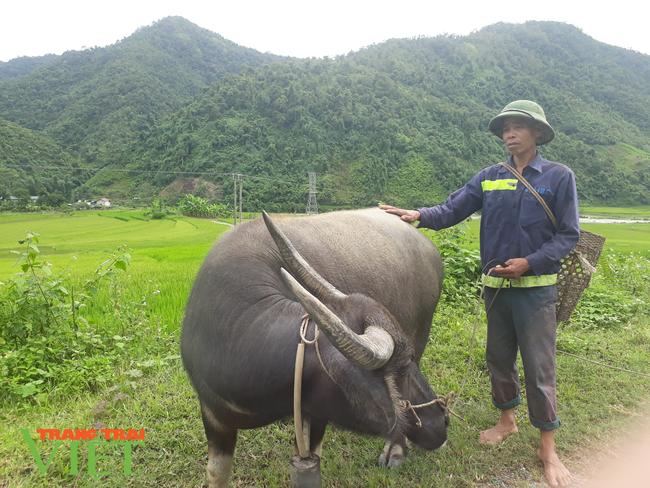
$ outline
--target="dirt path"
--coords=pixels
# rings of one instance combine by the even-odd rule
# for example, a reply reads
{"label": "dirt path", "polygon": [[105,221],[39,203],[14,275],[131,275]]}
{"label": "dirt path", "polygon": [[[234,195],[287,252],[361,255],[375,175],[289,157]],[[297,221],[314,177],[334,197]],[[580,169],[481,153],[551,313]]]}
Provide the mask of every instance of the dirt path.
{"label": "dirt path", "polygon": [[637,488],[648,488],[650,484],[650,413],[642,416],[633,413],[634,418],[624,432],[611,434],[608,445],[602,445],[595,454],[585,459],[580,471],[589,474],[586,479],[582,477],[571,486],[578,488],[610,488],[614,487]]}

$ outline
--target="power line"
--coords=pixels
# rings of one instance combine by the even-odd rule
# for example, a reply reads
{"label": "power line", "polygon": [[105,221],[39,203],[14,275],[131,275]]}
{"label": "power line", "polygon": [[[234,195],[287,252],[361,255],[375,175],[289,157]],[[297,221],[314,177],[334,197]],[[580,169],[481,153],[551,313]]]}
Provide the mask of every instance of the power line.
{"label": "power line", "polygon": [[259,176],[247,175],[239,173],[223,173],[199,171],[178,171],[156,170],[129,169],[115,168],[104,168],[56,166],[25,165],[5,164],[4,167],[11,167],[23,169],[26,168],[55,170],[59,171],[63,170],[78,171],[91,171],[98,172],[102,171],[128,173],[155,174],[187,175],[218,176],[228,177],[237,176],[245,178],[289,184],[294,184],[286,180]]}
{"label": "power line", "polygon": [[[29,164],[25,165],[6,164],[0,167],[28,168],[37,169],[85,171],[108,171],[124,173],[159,174],[182,175],[191,175],[232,177],[247,178],[258,180],[267,181],[285,184],[294,187],[303,187],[303,184],[296,185],[294,181],[235,173],[223,173],[199,171],[179,171],[157,170],[128,169],[118,168],[104,168],[57,166],[45,166]],[[314,185],[314,193],[321,192],[342,193],[350,195],[355,195],[360,197],[373,198],[379,200],[404,198],[394,195],[380,194],[341,189],[330,187],[321,187],[318,191]],[[425,203],[430,202],[430,200],[414,195],[410,198],[421,198]],[[304,192],[312,192],[311,182],[310,189]],[[316,173],[309,172],[315,177]]]}
{"label": "power line", "polygon": [[211,172],[189,171],[178,171],[156,170],[129,169],[115,168],[72,167],[64,166],[43,166],[30,164],[26,165],[5,164],[4,167],[27,168],[59,170],[90,171],[107,171],[127,173],[171,174],[186,174],[201,175],[224,176],[233,176],[237,175],[250,178],[263,179],[267,179],[267,178],[249,175],[245,175],[237,173],[221,173]]}

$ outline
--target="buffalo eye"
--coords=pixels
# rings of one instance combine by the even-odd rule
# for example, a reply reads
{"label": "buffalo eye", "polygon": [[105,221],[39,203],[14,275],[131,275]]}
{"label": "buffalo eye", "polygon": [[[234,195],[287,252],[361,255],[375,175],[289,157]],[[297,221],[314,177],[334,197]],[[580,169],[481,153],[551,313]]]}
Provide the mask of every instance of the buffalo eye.
{"label": "buffalo eye", "polygon": [[404,377],[408,374],[409,370],[409,367],[411,363],[411,361],[408,361],[408,363],[402,367],[399,368],[397,373],[399,377]]}

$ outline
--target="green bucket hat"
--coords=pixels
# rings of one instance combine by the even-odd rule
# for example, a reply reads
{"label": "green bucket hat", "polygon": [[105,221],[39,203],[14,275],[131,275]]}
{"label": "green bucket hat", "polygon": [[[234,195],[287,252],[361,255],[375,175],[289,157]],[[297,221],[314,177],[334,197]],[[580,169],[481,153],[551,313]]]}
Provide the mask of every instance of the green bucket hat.
{"label": "green bucket hat", "polygon": [[541,106],[534,102],[526,100],[517,100],[509,104],[496,116],[489,122],[489,128],[497,137],[502,138],[503,132],[503,127],[504,119],[508,117],[529,117],[542,124],[542,134],[536,139],[536,145],[542,145],[552,141],[555,136],[554,130],[546,120],[544,112]]}

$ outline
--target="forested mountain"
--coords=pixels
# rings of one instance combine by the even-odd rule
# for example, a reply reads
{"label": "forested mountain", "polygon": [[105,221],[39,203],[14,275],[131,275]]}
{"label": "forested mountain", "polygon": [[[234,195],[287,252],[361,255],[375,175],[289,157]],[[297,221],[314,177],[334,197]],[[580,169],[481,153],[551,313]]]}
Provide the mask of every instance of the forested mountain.
{"label": "forested mountain", "polygon": [[0,84],[0,115],[55,139],[85,166],[135,170],[129,173],[99,171],[84,187],[105,187],[118,181],[132,192],[133,184],[158,190],[180,177],[200,176],[222,187],[223,200],[228,202],[232,191],[232,173],[244,173],[244,210],[303,210],[307,197],[307,171],[318,172],[318,203],[337,207],[371,205],[381,201],[412,207],[440,202],[482,168],[508,157],[503,144],[486,129],[490,118],[512,100],[523,98],[540,102],[557,133],[555,141],[539,150],[544,157],[567,164],[576,172],[581,204],[625,205],[650,204],[650,56],[596,42],[573,26],[554,22],[492,25],[470,35],[392,40],[331,59],[281,59],[241,48],[180,18],[170,18],[143,29],[114,46],[77,53],[68,53],[22,77]]}
{"label": "forested mountain", "polygon": [[0,61],[0,82],[19,77],[30,73],[39,67],[52,61],[59,57],[51,53],[46,55],[37,57],[32,57],[24,56],[5,62]]}
{"label": "forested mountain", "polygon": [[[283,58],[239,46],[210,31],[201,28],[180,17],[168,17],[150,26],[141,28],[129,37],[108,47],[68,52],[22,76],[15,77],[0,83],[0,116],[27,128],[39,131],[55,140],[66,150],[86,163],[103,164],[106,154],[114,151],[165,116],[176,111],[209,85],[227,73],[238,72],[243,66],[257,66],[265,62]],[[12,66],[15,72],[28,71],[30,58],[19,58],[3,64],[5,72]]]}
{"label": "forested mountain", "polygon": [[[34,132],[7,121],[0,119],[0,197],[6,198],[11,195],[19,194],[19,190],[27,190],[28,195],[35,195],[46,196],[55,194],[60,196],[61,201],[69,200],[78,195],[81,190],[83,182],[87,180],[89,176],[80,170],[74,170],[78,166],[72,157],[53,141]],[[41,166],[45,165],[51,169],[33,169],[31,165]]]}
{"label": "forested mountain", "polygon": [[[523,25],[497,24],[465,37],[441,37],[393,40],[333,59],[289,60],[226,76],[169,120],[154,127],[114,163],[150,170],[238,173],[266,178],[249,178],[244,185],[248,207],[255,210],[272,203],[286,211],[307,200],[305,171],[319,172],[319,202],[335,205],[369,205],[381,200],[411,206],[436,203],[465,182],[480,169],[508,157],[504,145],[487,130],[488,120],[510,101],[523,98],[539,101],[557,131],[557,139],[540,151],[545,157],[566,163],[577,173],[582,203],[643,204],[649,201],[650,175],[650,77],[650,57],[597,42],[570,25],[551,22],[529,22]],[[161,186],[175,176],[159,173],[155,181]],[[229,195],[232,182],[224,177],[224,195]]]}

